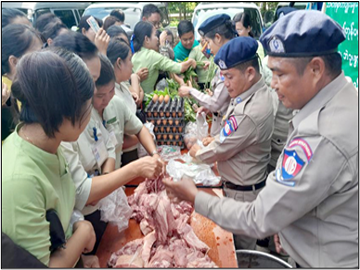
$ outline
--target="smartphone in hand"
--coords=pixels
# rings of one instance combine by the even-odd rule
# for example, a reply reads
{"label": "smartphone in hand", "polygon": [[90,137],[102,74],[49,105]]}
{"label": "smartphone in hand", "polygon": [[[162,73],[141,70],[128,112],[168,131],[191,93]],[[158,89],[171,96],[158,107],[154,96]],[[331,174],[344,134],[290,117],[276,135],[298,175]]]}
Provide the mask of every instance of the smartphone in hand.
{"label": "smartphone in hand", "polygon": [[87,20],[87,22],[93,31],[96,33],[98,32],[100,28],[97,22],[93,16],[90,16]]}

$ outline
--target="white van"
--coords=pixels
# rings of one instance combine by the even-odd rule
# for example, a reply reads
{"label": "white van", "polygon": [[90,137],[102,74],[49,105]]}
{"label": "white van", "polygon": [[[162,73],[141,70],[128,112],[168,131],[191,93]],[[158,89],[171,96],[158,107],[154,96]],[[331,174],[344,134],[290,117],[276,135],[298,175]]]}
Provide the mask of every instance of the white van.
{"label": "white van", "polygon": [[167,4],[163,2],[98,2],[100,3],[95,3],[89,6],[84,12],[83,16],[87,15],[91,15],[100,19],[104,20],[110,14],[112,10],[116,9],[120,9],[124,12],[125,16],[125,22],[123,22],[133,30],[136,24],[136,23],[140,21],[142,12],[144,6],[148,4],[152,4],[156,5],[159,9],[161,14],[161,22],[164,27],[168,25],[169,21],[167,9]]}
{"label": "white van", "polygon": [[262,33],[264,24],[261,15],[260,10],[257,5],[253,3],[235,2],[203,2],[196,6],[193,15],[192,20],[195,30],[195,39],[199,40],[200,38],[198,31],[199,26],[208,18],[215,15],[224,13],[229,15],[233,19],[234,15],[241,12],[246,12],[250,15],[252,24],[252,31],[256,39],[258,39]]}
{"label": "white van", "polygon": [[87,6],[91,5],[91,2],[2,2],[2,8],[14,8],[18,9],[26,14],[29,20],[35,25],[36,20],[40,15],[51,12],[60,18],[65,25],[69,28],[77,26],[79,22],[81,17]]}

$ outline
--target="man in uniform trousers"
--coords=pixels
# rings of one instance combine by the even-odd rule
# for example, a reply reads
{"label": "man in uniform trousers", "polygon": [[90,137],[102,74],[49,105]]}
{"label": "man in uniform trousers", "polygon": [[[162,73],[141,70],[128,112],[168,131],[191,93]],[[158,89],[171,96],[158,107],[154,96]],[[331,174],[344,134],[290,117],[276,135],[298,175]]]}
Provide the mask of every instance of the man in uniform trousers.
{"label": "man in uniform trousers", "polygon": [[[222,75],[225,79],[224,84],[231,98],[227,111],[222,120],[220,133],[209,140],[209,138],[204,139],[205,148],[201,149],[196,143],[190,150],[190,155],[203,162],[211,164],[217,161],[218,171],[222,178],[225,195],[238,201],[247,202],[253,201],[264,186],[267,176],[267,165],[270,159],[271,141],[274,119],[271,94],[259,72],[259,63],[257,54],[258,44],[256,40],[250,37],[239,37],[231,40],[223,46],[217,54],[214,60],[221,70]],[[256,239],[242,236],[235,236],[235,245],[237,249],[256,249]]]}
{"label": "man in uniform trousers", "polygon": [[170,193],[194,203],[197,212],[211,219],[225,229],[238,234],[261,238],[277,233],[280,239],[278,248],[282,247],[296,263],[297,267],[358,267],[358,101],[357,93],[352,83],[347,81],[341,69],[341,57],[337,51],[338,45],[345,40],[344,30],[328,16],[318,11],[294,11],[279,19],[261,36],[260,40],[269,56],[268,66],[273,72],[271,87],[276,90],[280,100],[286,107],[299,110],[290,123],[289,134],[285,147],[278,160],[275,171],[269,174],[266,185],[253,202],[238,202],[228,198],[219,198],[197,190],[196,186],[187,179],[177,182],[164,181]]}

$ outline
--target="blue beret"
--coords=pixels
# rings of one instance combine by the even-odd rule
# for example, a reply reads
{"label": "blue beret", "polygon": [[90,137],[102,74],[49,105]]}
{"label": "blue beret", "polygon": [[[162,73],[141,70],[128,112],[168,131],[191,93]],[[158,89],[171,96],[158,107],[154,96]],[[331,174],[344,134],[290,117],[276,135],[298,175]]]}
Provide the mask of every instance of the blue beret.
{"label": "blue beret", "polygon": [[221,47],[214,59],[214,62],[221,68],[219,69],[225,70],[233,67],[257,57],[256,53],[258,48],[258,42],[254,38],[250,37],[238,37],[231,40]]}
{"label": "blue beret", "polygon": [[215,15],[207,19],[202,23],[198,29],[199,34],[202,36],[203,36],[210,31],[219,26],[225,24],[225,22],[231,20],[230,16],[226,14],[218,14],[220,15]]}
{"label": "blue beret", "polygon": [[329,54],[337,51],[338,44],[345,40],[345,35],[341,26],[328,16],[321,12],[313,10],[298,10],[282,17],[266,30],[261,36],[259,40],[263,45],[264,49],[269,56],[290,57],[303,57]]}

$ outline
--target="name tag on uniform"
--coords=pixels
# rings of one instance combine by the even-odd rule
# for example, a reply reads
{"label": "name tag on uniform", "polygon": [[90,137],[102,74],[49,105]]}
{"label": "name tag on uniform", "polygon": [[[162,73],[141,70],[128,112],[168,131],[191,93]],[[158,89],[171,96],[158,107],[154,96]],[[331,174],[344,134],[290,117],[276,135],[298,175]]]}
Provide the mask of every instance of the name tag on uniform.
{"label": "name tag on uniform", "polygon": [[115,135],[115,132],[113,131],[112,130],[109,134],[109,138],[114,146],[117,147],[118,143],[117,139]]}
{"label": "name tag on uniform", "polygon": [[100,139],[94,143],[96,144],[92,146],[92,151],[94,155],[96,161],[99,168],[101,168],[102,165],[108,157],[108,153],[104,142],[102,139]]}

